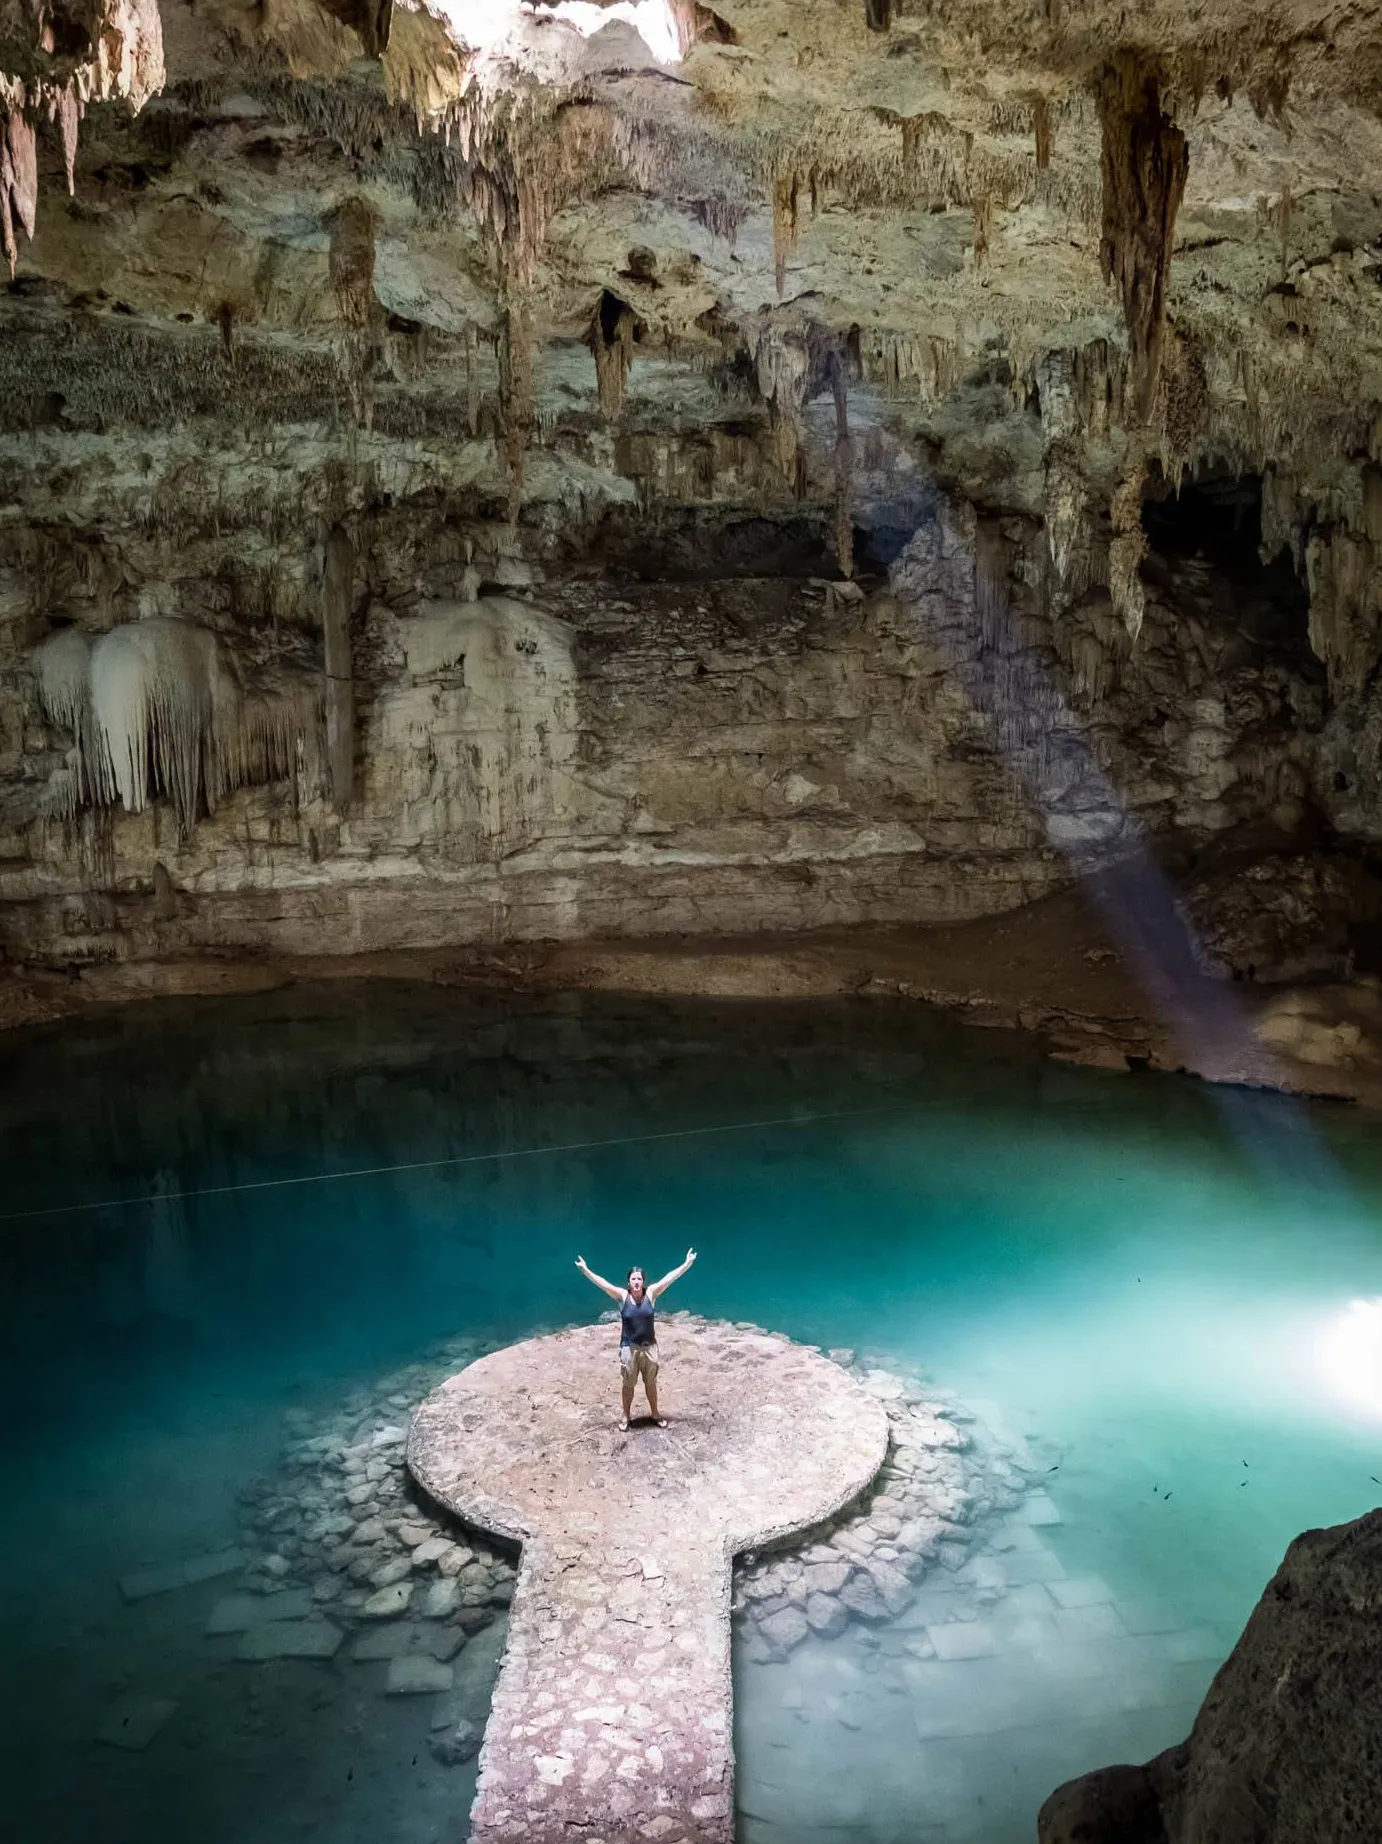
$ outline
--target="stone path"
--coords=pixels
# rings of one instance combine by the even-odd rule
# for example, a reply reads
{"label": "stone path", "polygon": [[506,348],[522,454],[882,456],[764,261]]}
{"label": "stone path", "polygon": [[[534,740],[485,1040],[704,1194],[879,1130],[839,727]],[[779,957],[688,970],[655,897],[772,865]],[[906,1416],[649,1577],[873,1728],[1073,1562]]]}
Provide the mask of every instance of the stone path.
{"label": "stone path", "polygon": [[802,1531],[836,1512],[869,1485],[887,1453],[888,1427],[882,1406],[839,1366],[781,1337],[679,1314],[659,1317],[662,1406],[672,1425],[618,1434],[617,1330],[600,1324],[523,1342],[478,1360],[429,1396],[413,1417],[407,1465],[426,1492],[470,1524],[523,1545],[506,1651],[482,1751],[471,1835],[476,1844],[522,1839],[525,1844],[732,1844],[734,1829],[729,1616],[732,1556]]}

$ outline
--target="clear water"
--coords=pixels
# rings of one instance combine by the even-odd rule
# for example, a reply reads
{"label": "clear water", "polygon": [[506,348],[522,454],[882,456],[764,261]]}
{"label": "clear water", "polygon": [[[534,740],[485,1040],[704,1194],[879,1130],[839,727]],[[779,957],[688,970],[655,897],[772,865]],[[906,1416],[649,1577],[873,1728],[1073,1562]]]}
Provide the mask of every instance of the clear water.
{"label": "clear water", "polygon": [[[1382,1295],[1382,1144],[1369,1117],[1153,1076],[1116,1077],[1044,1064],[1021,1039],[956,1027],[908,1004],[691,1005],[588,999],[516,1000],[405,985],[324,987],[247,1000],[155,1003],[0,1040],[5,1506],[0,1535],[0,1767],[8,1795],[0,1836],[130,1844],[464,1839],[474,1767],[444,1768],[426,1752],[426,1699],[382,1698],[377,1667],[237,1664],[202,1635],[216,1582],[124,1606],[116,1578],[232,1540],[235,1489],[273,1464],[285,1407],[331,1402],[453,1333],[513,1336],[600,1310],[571,1265],[670,1267],[694,1241],[702,1256],[675,1303],[909,1361],[1044,1457],[1057,1523],[1036,1532],[1054,1569],[1109,1605],[1028,1631],[1007,1601],[990,1615],[997,1651],[968,1661],[926,1660],[923,1628],[808,1643],[783,1663],[738,1667],[741,1832],[747,1841],[1031,1840],[1039,1799],[1064,1777],[1114,1758],[1141,1758],[1183,1736],[1195,1705],[1292,1534],[1358,1514],[1381,1498],[1382,1360],[1373,1317],[1349,1304]],[[176,1713],[143,1752],[94,1742],[103,1713],[126,1690],[169,1698]],[[216,1190],[325,1173],[412,1165],[337,1182]],[[1135,1611],[1169,1608],[1163,1631],[1134,1644]]]}

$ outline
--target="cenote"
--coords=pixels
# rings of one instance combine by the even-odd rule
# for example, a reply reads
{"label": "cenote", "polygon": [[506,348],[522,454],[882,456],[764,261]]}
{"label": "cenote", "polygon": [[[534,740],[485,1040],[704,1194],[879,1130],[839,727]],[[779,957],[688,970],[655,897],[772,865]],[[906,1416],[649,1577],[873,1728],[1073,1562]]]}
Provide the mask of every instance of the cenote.
{"label": "cenote", "polygon": [[[767,1660],[736,1653],[739,1837],[746,1841],[1029,1841],[1040,1801],[1063,1778],[1177,1742],[1289,1539],[1302,1528],[1354,1517],[1376,1501],[1377,1361],[1350,1331],[1382,1285],[1382,1151],[1364,1115],[1161,1076],[1108,1074],[1050,1064],[1019,1036],[966,1029],[899,1001],[725,1004],[461,993],[414,983],[341,983],[250,998],[153,1002],[8,1036],[3,1045],[6,1515],[2,1559],[7,1836],[130,1844],[464,1839],[475,1764],[444,1765],[428,1751],[428,1699],[381,1695],[383,1666],[340,1659],[246,1666],[203,1630],[224,1581],[124,1601],[119,1578],[236,1542],[236,1493],[275,1464],[286,1411],[326,1408],[455,1335],[504,1341],[599,1314],[573,1258],[614,1274],[637,1260],[660,1272],[700,1249],[675,1304],[918,1370],[973,1424],[1025,1447],[1046,1509],[1018,1545],[999,1519],[975,1541],[1003,1590],[974,1604],[975,1567],[928,1570],[911,1613]],[[95,1740],[110,1705],[131,1693],[175,1706],[145,1748]],[[927,1625],[969,1627],[975,1656],[937,1656]]]}

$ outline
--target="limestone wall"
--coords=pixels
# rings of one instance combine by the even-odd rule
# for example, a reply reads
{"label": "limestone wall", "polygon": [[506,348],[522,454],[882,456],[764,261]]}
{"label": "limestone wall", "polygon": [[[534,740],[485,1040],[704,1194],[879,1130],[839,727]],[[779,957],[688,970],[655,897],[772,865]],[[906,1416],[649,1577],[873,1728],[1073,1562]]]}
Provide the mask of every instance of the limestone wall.
{"label": "limestone wall", "polygon": [[[343,798],[307,736],[292,773],[229,793],[187,832],[164,797],[137,813],[85,803],[64,816],[53,805],[73,736],[41,709],[31,665],[36,637],[62,616],[92,630],[137,615],[138,599],[66,600],[46,617],[31,589],[11,602],[0,654],[0,809],[8,818],[0,869],[0,942],[16,958],[81,959],[228,947],[312,952],[676,931],[722,932],[973,918],[1025,903],[1144,838],[1221,841],[1249,823],[1298,830],[1312,796],[1323,704],[1309,665],[1244,640],[1232,608],[1187,610],[1183,584],[1168,575],[1133,645],[1102,590],[1077,599],[1053,594],[1043,529],[1019,518],[981,522],[963,501],[937,497],[891,566],[864,587],[803,576],[638,581],[551,567],[535,543],[471,532],[469,565],[411,529],[362,537],[332,697],[348,697],[354,762]],[[295,620],[256,625],[202,579],[173,574],[145,604],[216,628],[225,654],[261,683],[325,670],[314,600],[329,592],[328,546],[300,553]]]}

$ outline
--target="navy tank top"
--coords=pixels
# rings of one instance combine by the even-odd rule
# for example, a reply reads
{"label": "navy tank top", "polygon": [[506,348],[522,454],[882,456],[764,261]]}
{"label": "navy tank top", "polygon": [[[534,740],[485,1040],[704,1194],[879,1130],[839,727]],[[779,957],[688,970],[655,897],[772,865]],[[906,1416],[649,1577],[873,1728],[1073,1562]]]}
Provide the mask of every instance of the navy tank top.
{"label": "navy tank top", "polygon": [[621,1307],[621,1346],[647,1346],[655,1342],[654,1321],[654,1303],[647,1293],[637,1303],[626,1291]]}

